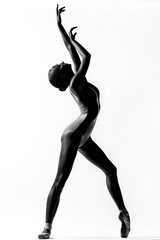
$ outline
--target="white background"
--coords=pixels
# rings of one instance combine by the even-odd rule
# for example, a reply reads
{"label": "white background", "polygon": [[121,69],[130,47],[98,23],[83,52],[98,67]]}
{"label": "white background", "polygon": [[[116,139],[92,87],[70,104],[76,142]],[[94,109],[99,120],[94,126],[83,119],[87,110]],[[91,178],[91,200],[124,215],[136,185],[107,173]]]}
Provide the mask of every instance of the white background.
{"label": "white background", "polygon": [[[1,2],[0,13],[0,42],[0,102],[1,106],[0,141],[1,150],[0,155],[1,160],[0,175],[0,218],[1,234],[8,239],[19,238],[35,239],[44,227],[46,200],[56,173],[59,155],[61,134],[66,125],[76,118],[79,114],[79,110],[68,91],[62,93],[49,84],[47,76],[49,68],[53,65],[62,61],[71,63],[70,57],[62,41],[56,25],[55,7],[58,2],[62,6],[66,6],[66,12],[62,14],[63,23],[67,31],[74,26],[78,26],[77,40],[84,45],[92,55],[91,63],[87,76],[88,80],[94,84],[100,89],[102,106],[98,121],[92,135],[94,139],[117,167],[120,184],[126,205],[130,213],[132,222],[130,237],[155,237],[160,236],[159,220],[160,212],[160,169],[160,106],[160,1],[140,1],[79,0],[58,1],[32,0],[10,0]],[[63,192],[59,208],[53,226],[52,236],[57,237],[119,237],[120,225],[118,218],[118,209],[109,194],[105,185],[105,177],[103,173],[78,154],[70,177]]]}

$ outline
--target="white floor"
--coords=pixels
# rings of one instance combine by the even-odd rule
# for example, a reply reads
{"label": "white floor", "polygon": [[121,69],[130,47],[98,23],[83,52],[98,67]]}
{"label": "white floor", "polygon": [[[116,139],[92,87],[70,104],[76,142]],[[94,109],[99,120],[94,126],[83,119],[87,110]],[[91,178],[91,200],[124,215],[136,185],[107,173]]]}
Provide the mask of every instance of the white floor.
{"label": "white floor", "polygon": [[[65,238],[64,236],[63,238],[59,237],[55,238],[51,236],[50,239],[57,240],[122,240],[122,238],[106,237],[107,238],[103,237],[104,238],[100,237],[69,237],[71,238],[67,237]],[[130,237],[127,239],[134,240],[160,240],[160,237],[149,237],[145,238],[139,237],[134,238]],[[20,239],[29,240],[33,239],[37,239],[39,238],[35,238],[31,237],[33,238],[22,238]]]}
{"label": "white floor", "polygon": [[[107,237],[105,238],[106,237],[101,238],[100,236],[100,238],[96,237],[97,238],[93,237],[82,237],[76,238],[78,237],[74,238],[75,237],[69,238],[55,238],[51,237],[50,239],[59,240],[122,240],[122,238]],[[130,237],[127,239],[136,240],[160,240],[160,237],[149,237],[145,238],[139,237],[141,238],[135,237],[137,238],[130,238]]]}
{"label": "white floor", "polygon": [[[49,239],[60,240],[122,240],[122,238],[106,237],[107,238],[103,237],[104,238],[100,237],[101,238],[95,237],[79,237],[79,238],[77,237],[73,238],[75,237],[67,238],[69,237],[65,238],[64,237],[62,238],[56,238],[52,237]],[[149,237],[145,238],[139,237],[134,238],[130,237],[127,239],[136,240],[160,240],[160,237]]]}
{"label": "white floor", "polygon": [[[56,238],[52,237],[49,239],[60,240],[122,240],[122,238],[118,237],[120,238],[108,237],[104,238],[106,237],[101,238],[103,237],[98,238],[100,237],[81,237],[77,238],[79,237],[73,238],[75,237],[69,238],[63,238],[65,237],[61,238]],[[160,240],[160,237],[150,237],[144,238],[140,237],[132,238],[129,237],[128,239],[135,240]]]}
{"label": "white floor", "polygon": [[[106,237],[65,237],[67,238],[63,237],[55,237],[51,236],[50,239],[57,240],[122,240],[122,238],[108,237],[104,238]],[[20,234],[22,235],[20,235],[17,230],[17,234],[16,236],[11,234],[11,232],[4,234],[1,235],[0,239],[3,240],[21,240],[19,239],[24,240],[36,240],[36,239],[38,240],[38,236],[34,235],[30,236],[31,237],[27,236]],[[160,240],[160,237],[133,237],[135,238],[131,237],[128,237],[128,239],[133,240]]]}

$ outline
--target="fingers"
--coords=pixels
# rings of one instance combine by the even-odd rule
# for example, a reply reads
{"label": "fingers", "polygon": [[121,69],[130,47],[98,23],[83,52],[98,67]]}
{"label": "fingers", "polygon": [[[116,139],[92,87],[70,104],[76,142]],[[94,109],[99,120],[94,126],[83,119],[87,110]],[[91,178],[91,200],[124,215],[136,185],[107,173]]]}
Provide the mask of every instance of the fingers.
{"label": "fingers", "polygon": [[57,16],[58,14],[58,10],[59,4],[57,4],[56,10]]}
{"label": "fingers", "polygon": [[60,13],[60,14],[65,11],[65,6],[60,8],[59,9],[59,4],[57,4],[56,11],[57,9],[57,14]]}
{"label": "fingers", "polygon": [[72,27],[69,32],[69,36],[71,40],[74,40],[77,33],[74,33],[73,35],[72,31],[78,27]]}
{"label": "fingers", "polygon": [[73,35],[74,37],[75,40],[75,36],[78,34],[76,33]]}
{"label": "fingers", "polygon": [[[72,31],[78,27],[76,26],[77,27],[72,27],[69,32],[69,35],[73,35]],[[76,35],[75,33],[74,35]]]}
{"label": "fingers", "polygon": [[65,11],[65,7],[63,7],[59,9],[60,14],[61,13]]}
{"label": "fingers", "polygon": [[76,26],[77,27],[73,27],[70,29],[70,33],[71,32],[78,27]]}

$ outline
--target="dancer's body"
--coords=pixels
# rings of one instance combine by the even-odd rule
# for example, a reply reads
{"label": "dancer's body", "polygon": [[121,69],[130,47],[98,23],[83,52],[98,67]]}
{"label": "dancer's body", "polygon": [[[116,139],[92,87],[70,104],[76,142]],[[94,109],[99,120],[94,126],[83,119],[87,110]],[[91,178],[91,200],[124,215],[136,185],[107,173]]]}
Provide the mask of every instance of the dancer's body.
{"label": "dancer's body", "polygon": [[[88,82],[85,76],[89,66],[91,55],[86,49],[75,40],[75,36],[72,32],[74,28],[70,29],[69,37],[67,34],[61,23],[61,13],[66,10],[64,7],[59,9],[57,4],[57,23],[64,42],[71,56],[74,65],[75,73],[72,70],[70,64],[62,63],[51,68],[49,72],[49,80],[52,85],[62,91],[65,91],[69,87],[70,92],[80,109],[80,116],[68,126],[64,130],[61,139],[61,149],[57,174],[53,185],[51,189],[47,200],[46,215],[46,222],[44,230],[38,237],[41,239],[49,238],[51,232],[52,222],[56,213],[59,203],[61,193],[71,171],[77,152],[78,151],[90,161],[101,169],[106,176],[106,181],[108,189],[120,212],[119,217],[122,223],[121,232],[121,237],[127,237],[130,230],[130,220],[128,212],[126,209],[121,192],[118,182],[117,175],[117,170],[105,154],[91,138],[91,133],[95,125],[100,108],[99,95],[99,90],[92,84]],[[80,62],[79,53],[82,59]]]}

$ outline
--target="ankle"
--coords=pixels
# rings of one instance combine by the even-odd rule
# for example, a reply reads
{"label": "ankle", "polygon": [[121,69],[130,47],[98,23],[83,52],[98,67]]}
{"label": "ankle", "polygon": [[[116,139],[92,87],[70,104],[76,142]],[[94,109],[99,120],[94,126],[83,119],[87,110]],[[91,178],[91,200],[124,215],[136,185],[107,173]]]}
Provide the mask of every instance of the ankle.
{"label": "ankle", "polygon": [[124,213],[128,213],[128,211],[125,207],[124,209],[121,209],[120,212]]}
{"label": "ankle", "polygon": [[44,228],[51,231],[52,227],[52,223],[45,223],[45,227]]}
{"label": "ankle", "polygon": [[51,234],[51,230],[44,228],[43,232],[41,233],[46,234]]}

